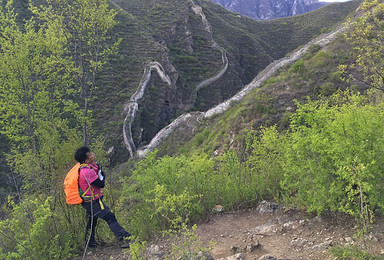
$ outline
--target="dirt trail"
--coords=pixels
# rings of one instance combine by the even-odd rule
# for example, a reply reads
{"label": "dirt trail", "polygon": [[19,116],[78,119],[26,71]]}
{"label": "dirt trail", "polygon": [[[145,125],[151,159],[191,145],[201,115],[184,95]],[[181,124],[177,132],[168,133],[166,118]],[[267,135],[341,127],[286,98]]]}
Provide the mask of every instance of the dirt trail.
{"label": "dirt trail", "polygon": [[[354,220],[350,217],[340,214],[325,214],[321,217],[311,215],[292,209],[276,208],[274,203],[262,202],[257,208],[234,212],[215,213],[209,220],[198,224],[196,232],[204,246],[209,247],[211,244],[210,259],[221,260],[233,260],[237,259],[252,260],[266,259],[285,260],[329,260],[333,259],[329,251],[330,248],[339,245],[355,245],[363,248],[363,242],[354,238],[357,231]],[[367,251],[377,256],[384,252],[384,216],[377,216],[371,232],[367,237]],[[108,243],[101,246],[84,259],[116,260],[129,259],[115,243]],[[147,248],[148,254],[146,260],[163,260],[169,247],[164,239],[148,242]]]}

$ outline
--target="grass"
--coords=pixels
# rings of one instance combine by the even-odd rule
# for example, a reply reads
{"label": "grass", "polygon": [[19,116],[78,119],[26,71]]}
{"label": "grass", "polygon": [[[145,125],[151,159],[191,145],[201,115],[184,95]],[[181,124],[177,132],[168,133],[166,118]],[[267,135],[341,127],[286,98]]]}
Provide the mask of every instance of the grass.
{"label": "grass", "polygon": [[381,256],[375,256],[363,250],[353,246],[335,246],[337,247],[332,247],[330,250],[331,254],[335,257],[335,260],[383,260],[384,258]]}

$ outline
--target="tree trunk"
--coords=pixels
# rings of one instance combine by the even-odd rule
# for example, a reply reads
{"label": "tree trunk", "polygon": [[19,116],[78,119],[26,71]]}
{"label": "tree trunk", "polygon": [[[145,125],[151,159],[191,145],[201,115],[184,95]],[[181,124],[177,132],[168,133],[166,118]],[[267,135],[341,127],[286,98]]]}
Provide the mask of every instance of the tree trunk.
{"label": "tree trunk", "polygon": [[87,116],[88,106],[88,102],[85,98],[84,105],[83,120],[83,145],[85,146],[89,146],[89,143],[87,129]]}

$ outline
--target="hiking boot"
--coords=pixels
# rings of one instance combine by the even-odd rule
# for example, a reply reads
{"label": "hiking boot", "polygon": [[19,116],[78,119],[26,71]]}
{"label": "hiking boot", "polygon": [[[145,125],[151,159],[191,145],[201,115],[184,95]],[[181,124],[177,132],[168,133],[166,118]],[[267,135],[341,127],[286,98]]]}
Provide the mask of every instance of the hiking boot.
{"label": "hiking boot", "polygon": [[127,238],[123,239],[122,238],[119,242],[121,248],[128,248],[130,247],[130,243],[131,244],[134,242],[132,241]]}
{"label": "hiking boot", "polygon": [[95,243],[90,243],[88,244],[88,248],[92,249],[96,249],[98,247],[98,243],[94,242]]}

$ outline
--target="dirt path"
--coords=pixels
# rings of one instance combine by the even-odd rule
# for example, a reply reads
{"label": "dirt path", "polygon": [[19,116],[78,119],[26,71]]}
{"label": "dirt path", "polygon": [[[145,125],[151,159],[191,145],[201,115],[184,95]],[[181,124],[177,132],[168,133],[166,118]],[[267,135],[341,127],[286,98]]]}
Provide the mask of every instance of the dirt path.
{"label": "dirt path", "polygon": [[[237,259],[252,260],[266,259],[287,260],[329,260],[333,259],[329,252],[330,247],[341,245],[354,245],[362,247],[362,242],[354,237],[357,231],[353,218],[340,214],[330,214],[319,217],[306,214],[296,210],[275,209],[276,204],[263,202],[256,208],[244,211],[220,213],[213,215],[210,220],[198,224],[197,232],[203,245],[208,246],[212,244],[211,259],[220,260],[233,260]],[[368,252],[378,255],[383,252],[384,244],[384,217],[377,217],[371,232],[367,237]],[[128,258],[117,245],[112,243],[103,245],[84,259],[88,260],[95,259],[107,260],[111,259],[118,260]],[[164,240],[160,240],[155,243],[149,243],[147,259],[154,260],[163,260],[165,253],[168,249]]]}
{"label": "dirt path", "polygon": [[232,259],[230,257],[236,255],[248,260],[258,259],[263,256],[267,255],[276,259],[289,259],[296,260],[303,259],[320,260],[331,259],[329,252],[327,250],[330,246],[348,243],[347,241],[352,242],[353,232],[353,226],[351,220],[345,219],[342,222],[346,225],[339,225],[340,220],[340,216],[329,216],[325,218],[310,217],[298,212],[292,211],[267,212],[261,213],[257,210],[231,213],[216,216],[213,220],[208,223],[200,225],[197,233],[202,236],[203,243],[207,243],[212,240],[215,244],[211,254],[214,259]]}

